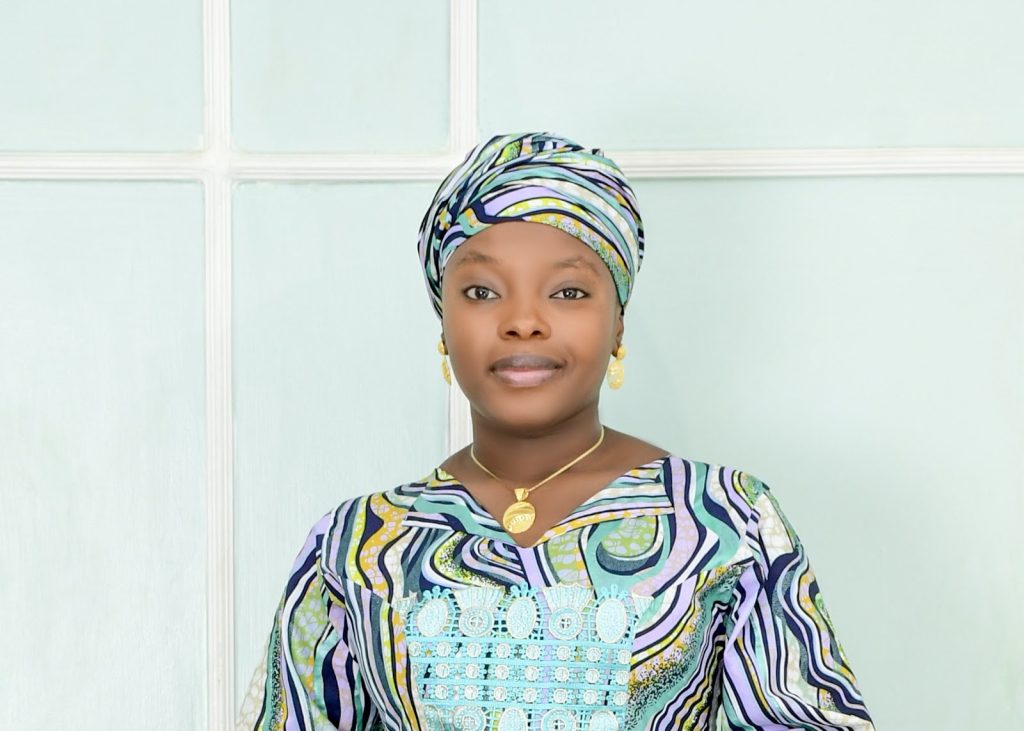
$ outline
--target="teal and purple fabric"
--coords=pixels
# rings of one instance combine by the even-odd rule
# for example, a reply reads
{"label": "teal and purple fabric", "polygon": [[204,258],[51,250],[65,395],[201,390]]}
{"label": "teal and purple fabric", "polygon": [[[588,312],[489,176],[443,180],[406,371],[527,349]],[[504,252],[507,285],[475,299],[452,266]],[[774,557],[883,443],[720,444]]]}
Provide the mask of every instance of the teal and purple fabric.
{"label": "teal and purple fabric", "polygon": [[588,498],[529,547],[519,546],[455,476],[438,467],[418,480],[342,502],[313,526],[293,565],[270,626],[262,660],[252,678],[236,728],[248,731],[688,731],[784,729],[870,731],[874,728],[847,656],[839,641],[804,546],[766,484],[744,471],[670,455],[630,469]]}
{"label": "teal and purple fabric", "polygon": [[586,148],[573,141],[546,132],[497,135],[472,149],[465,158],[441,183],[421,223],[417,246],[431,302],[438,317],[442,317],[441,286],[445,265],[459,245],[492,225],[508,221],[526,221],[555,226],[592,248],[609,268],[623,312],[644,254],[644,234],[635,196],[621,169],[598,148]]}

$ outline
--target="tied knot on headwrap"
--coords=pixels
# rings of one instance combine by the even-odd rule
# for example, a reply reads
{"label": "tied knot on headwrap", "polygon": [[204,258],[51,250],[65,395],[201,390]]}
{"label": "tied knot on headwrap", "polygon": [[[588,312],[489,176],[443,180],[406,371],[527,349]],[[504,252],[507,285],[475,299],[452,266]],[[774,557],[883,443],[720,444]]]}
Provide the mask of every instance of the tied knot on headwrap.
{"label": "tied knot on headwrap", "polygon": [[464,159],[441,183],[419,227],[418,250],[431,301],[438,318],[442,317],[441,286],[445,265],[459,245],[492,225],[509,221],[526,221],[550,225],[568,233],[595,251],[610,271],[621,308],[625,309],[644,254],[644,232],[634,193],[620,168],[598,148],[585,148],[568,139],[548,133],[500,134],[473,148]]}

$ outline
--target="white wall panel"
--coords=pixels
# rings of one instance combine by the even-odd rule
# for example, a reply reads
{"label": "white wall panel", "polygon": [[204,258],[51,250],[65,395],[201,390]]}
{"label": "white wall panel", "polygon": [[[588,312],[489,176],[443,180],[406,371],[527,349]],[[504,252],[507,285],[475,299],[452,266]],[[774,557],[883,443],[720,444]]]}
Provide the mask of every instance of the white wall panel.
{"label": "white wall panel", "polygon": [[5,667],[0,684],[0,729],[76,728],[86,731],[141,727],[171,731],[203,727],[205,715],[205,562],[202,195],[199,185],[183,183],[0,183],[0,467],[3,506],[0,515],[0,651]]}
{"label": "white wall panel", "polygon": [[202,142],[202,41],[201,4],[198,0],[91,0],[84,2],[62,0],[5,3],[0,18],[0,150],[153,151],[198,149]]}
{"label": "white wall panel", "polygon": [[[602,394],[602,414],[607,422],[685,456],[749,470],[770,485],[804,541],[837,629],[879,728],[948,729],[971,727],[982,717],[988,725],[1011,728],[1020,717],[1024,686],[1024,635],[1014,630],[1016,608],[1024,599],[1024,537],[1017,528],[1024,508],[1019,476],[1024,472],[1024,243],[1024,181],[1015,176],[643,182],[637,188],[650,246],[625,319],[625,385]],[[961,694],[963,703],[934,702]]]}
{"label": "white wall panel", "polygon": [[881,0],[823,4],[811,0],[711,2],[618,2],[611,0],[524,1],[513,3],[480,3],[480,122],[484,134],[538,128],[560,132],[592,147],[648,149],[1001,146],[1024,145],[1024,95],[1019,78],[1024,64],[1024,5],[1014,0],[990,0],[977,4],[941,0],[927,4]]}
{"label": "white wall panel", "polygon": [[448,65],[448,3],[441,0],[400,4],[356,3],[315,0],[283,4],[266,0],[252,0],[232,5],[234,144],[240,150],[286,152],[364,151],[369,152],[440,152],[447,146],[449,118]]}
{"label": "white wall panel", "polygon": [[419,183],[321,184],[247,184],[237,188],[234,245],[234,349],[236,449],[235,473],[237,705],[255,667],[293,560],[315,520],[347,498],[384,489],[424,476],[445,458],[447,384],[442,379],[436,344],[442,328],[430,305],[416,250],[416,227],[433,194],[434,185]]}
{"label": "white wall panel", "polygon": [[[1024,718],[1024,648],[1010,608],[1020,603],[1022,541],[1013,522],[1024,510],[1017,485],[1024,448],[1021,175],[963,176],[968,171],[1020,173],[1024,104],[1020,88],[1022,6],[1009,0],[964,3],[732,4],[430,0],[401,7],[308,1],[296,4],[99,0],[86,5],[44,0],[7,9],[0,25],[0,313],[0,543],[0,621],[14,630],[0,634],[0,727],[225,729],[256,664],[292,559],[312,522],[343,499],[418,477],[444,459],[445,436],[461,441],[469,414],[457,397],[450,425],[435,345],[439,334],[414,253],[416,227],[442,172],[482,134],[544,128],[614,151],[668,181],[636,180],[650,247],[627,320],[626,386],[601,396],[604,421],[685,455],[749,469],[772,485],[805,542],[878,726],[935,731],[987,724],[1015,728]],[[193,183],[4,183],[20,178],[191,179]],[[911,170],[936,176],[814,178]],[[390,182],[295,184],[316,177]],[[767,170],[797,178],[743,178]]]}

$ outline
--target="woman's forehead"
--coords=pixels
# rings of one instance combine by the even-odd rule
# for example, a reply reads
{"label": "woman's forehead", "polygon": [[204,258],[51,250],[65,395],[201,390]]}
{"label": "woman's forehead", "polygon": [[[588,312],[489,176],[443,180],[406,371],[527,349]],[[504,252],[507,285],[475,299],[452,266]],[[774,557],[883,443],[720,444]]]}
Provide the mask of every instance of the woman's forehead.
{"label": "woman's forehead", "polygon": [[576,238],[556,228],[544,224],[525,222],[507,222],[494,225],[463,242],[452,254],[446,267],[451,271],[472,263],[496,267],[535,264],[557,268],[582,268],[598,274],[605,266],[596,252]]}
{"label": "woman's forehead", "polygon": [[526,243],[508,241],[511,229],[499,229],[487,236],[487,231],[503,224],[544,225],[553,230],[535,235],[565,235],[577,240],[563,245],[572,247],[577,241],[595,254],[607,271],[622,309],[628,300],[644,254],[644,233],[633,190],[619,167],[598,148],[588,148],[566,138],[544,132],[499,134],[471,149],[463,161],[449,173],[438,188],[420,226],[417,247],[430,300],[437,315],[442,316],[441,290],[446,267],[461,257],[455,256],[468,240],[484,237],[469,248],[483,248],[494,236],[495,249],[514,244],[514,263],[553,263],[569,255],[547,249],[537,252],[527,250],[527,244],[537,244],[532,233]]}

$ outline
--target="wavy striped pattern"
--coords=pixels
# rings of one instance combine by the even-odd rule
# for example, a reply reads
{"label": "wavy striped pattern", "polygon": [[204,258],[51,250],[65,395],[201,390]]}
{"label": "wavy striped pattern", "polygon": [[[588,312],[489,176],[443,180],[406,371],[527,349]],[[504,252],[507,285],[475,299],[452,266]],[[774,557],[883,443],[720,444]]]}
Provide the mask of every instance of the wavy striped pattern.
{"label": "wavy striped pattern", "polygon": [[421,222],[416,246],[434,313],[442,317],[441,284],[446,263],[460,244],[493,225],[508,221],[526,221],[553,226],[580,240],[597,253],[611,273],[623,312],[628,301],[645,251],[644,229],[633,190],[619,167],[598,148],[587,148],[567,138],[545,132],[498,134],[474,147],[440,184]]}
{"label": "wavy striped pattern", "polygon": [[462,731],[618,731],[624,729],[873,729],[858,683],[837,636],[803,546],[767,484],[737,469],[669,456],[629,470],[577,507],[531,548],[521,548],[454,477],[438,468],[419,480],[345,502],[315,523],[296,559],[274,615],[262,661],[253,676],[236,727],[252,731],[458,728]]}

